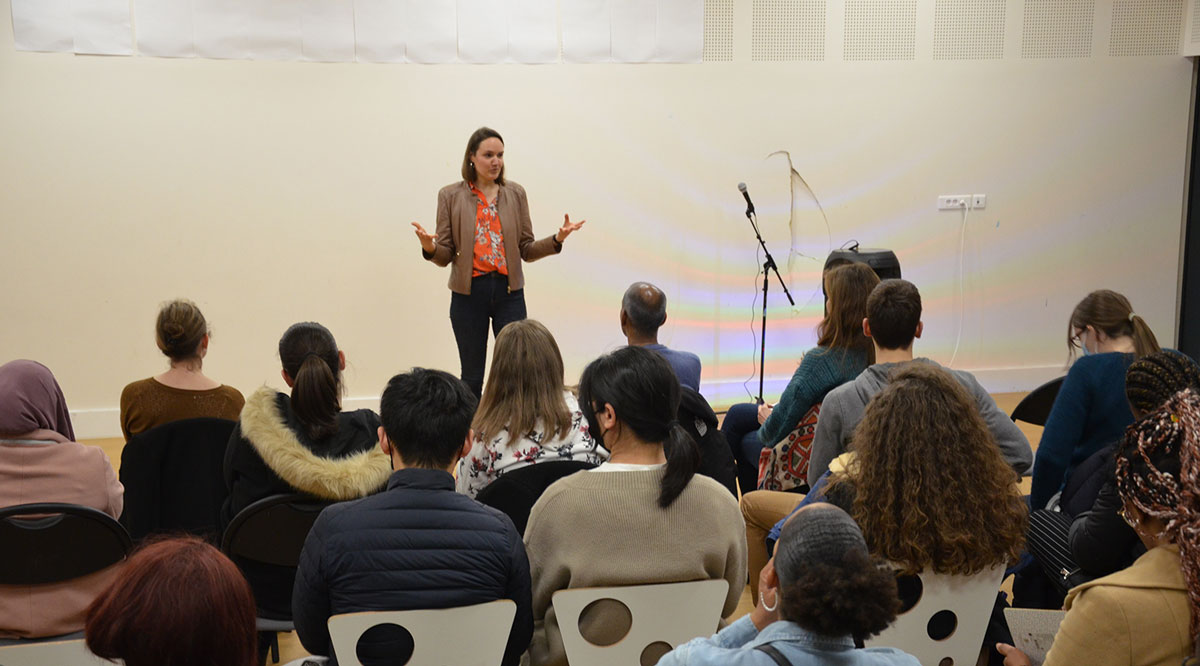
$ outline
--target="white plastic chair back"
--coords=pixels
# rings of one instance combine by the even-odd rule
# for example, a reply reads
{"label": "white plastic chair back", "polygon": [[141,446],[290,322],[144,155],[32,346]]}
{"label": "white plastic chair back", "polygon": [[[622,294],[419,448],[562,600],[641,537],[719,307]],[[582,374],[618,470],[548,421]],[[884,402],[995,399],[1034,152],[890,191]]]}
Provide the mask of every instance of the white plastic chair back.
{"label": "white plastic chair back", "polygon": [[0,666],[113,666],[114,662],[103,659],[91,653],[87,648],[83,639],[62,641],[40,642],[0,647]]}
{"label": "white plastic chair back", "polygon": [[[894,647],[909,653],[917,658],[923,666],[972,666],[976,663],[1004,572],[1004,566],[970,576],[951,576],[922,572],[916,577],[922,585],[914,606],[900,614],[892,625],[878,636],[866,641],[867,647]],[[948,636],[931,635],[931,630],[947,625],[953,627]]]}
{"label": "white plastic chair back", "polygon": [[329,619],[328,624],[332,645],[341,666],[363,666],[358,659],[356,647],[363,633],[376,625],[393,624],[405,628],[413,637],[414,651],[407,664],[411,666],[494,666],[502,661],[516,609],[515,601],[504,599],[475,605],[447,609],[361,612],[336,615]]}
{"label": "white plastic chair back", "polygon": [[[723,579],[690,582],[599,588],[581,588],[561,590],[553,594],[552,601],[568,661],[573,666],[598,666],[656,664],[660,655],[694,638],[711,636],[718,628],[724,603],[729,591],[729,583]],[[628,634],[614,644],[606,646],[594,645],[580,634],[579,617],[590,603],[606,599],[615,600],[625,605],[631,613],[632,624]]]}

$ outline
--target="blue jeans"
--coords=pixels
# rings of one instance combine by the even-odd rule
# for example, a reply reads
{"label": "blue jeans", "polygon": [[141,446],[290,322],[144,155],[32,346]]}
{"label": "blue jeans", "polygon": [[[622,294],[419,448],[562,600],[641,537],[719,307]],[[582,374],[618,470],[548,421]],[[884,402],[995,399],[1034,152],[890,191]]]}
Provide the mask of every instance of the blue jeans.
{"label": "blue jeans", "polygon": [[522,288],[509,292],[507,277],[495,272],[473,277],[469,296],[452,292],[450,318],[458,348],[462,379],[477,397],[481,395],[485,369],[489,320],[494,335],[498,335],[503,327],[509,323],[525,319],[527,314]]}
{"label": "blue jeans", "polygon": [[732,406],[726,413],[720,429],[725,436],[737,465],[738,481],[742,495],[757,489],[758,461],[763,447],[757,435],[760,425],[757,418],[758,404],[740,403]]}

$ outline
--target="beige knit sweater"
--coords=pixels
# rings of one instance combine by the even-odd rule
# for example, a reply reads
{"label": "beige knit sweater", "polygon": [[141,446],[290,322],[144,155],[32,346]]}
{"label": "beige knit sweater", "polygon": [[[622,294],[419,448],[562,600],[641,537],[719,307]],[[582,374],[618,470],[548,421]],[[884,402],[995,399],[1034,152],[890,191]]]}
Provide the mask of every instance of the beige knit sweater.
{"label": "beige knit sweater", "polygon": [[733,614],[746,583],[746,548],[744,523],[737,503],[725,488],[708,477],[696,475],[676,500],[664,510],[657,505],[657,498],[664,467],[643,471],[579,472],[554,483],[533,506],[524,539],[531,566],[534,628],[529,658],[533,666],[567,664],[551,601],[554,591],[569,588],[644,584],[725,578],[730,587],[721,616]]}

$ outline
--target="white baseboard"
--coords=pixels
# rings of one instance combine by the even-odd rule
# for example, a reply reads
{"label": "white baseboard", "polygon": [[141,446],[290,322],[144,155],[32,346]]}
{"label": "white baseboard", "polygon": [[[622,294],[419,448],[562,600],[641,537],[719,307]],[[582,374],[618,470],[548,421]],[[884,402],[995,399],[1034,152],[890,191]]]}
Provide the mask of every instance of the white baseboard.
{"label": "white baseboard", "polygon": [[[123,437],[120,426],[119,407],[69,410],[76,437],[80,440]],[[378,412],[379,408],[379,397],[349,397],[343,399],[343,410],[354,410],[368,408]]]}

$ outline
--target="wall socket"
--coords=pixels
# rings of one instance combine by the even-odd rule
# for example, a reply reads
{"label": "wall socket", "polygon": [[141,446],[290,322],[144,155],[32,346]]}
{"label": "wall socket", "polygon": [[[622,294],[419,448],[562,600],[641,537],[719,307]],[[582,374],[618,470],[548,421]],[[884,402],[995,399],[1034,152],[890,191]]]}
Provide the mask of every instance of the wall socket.
{"label": "wall socket", "polygon": [[986,194],[959,194],[955,195],[940,195],[937,199],[937,206],[938,210],[981,209],[986,207]]}

